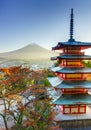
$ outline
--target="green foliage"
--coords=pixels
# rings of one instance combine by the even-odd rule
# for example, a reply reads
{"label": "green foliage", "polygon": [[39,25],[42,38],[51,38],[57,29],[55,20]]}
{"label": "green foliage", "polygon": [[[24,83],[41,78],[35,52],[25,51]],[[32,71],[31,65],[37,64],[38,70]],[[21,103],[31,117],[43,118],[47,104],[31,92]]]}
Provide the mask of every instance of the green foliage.
{"label": "green foliage", "polygon": [[54,65],[55,67],[60,65],[61,63],[60,59],[59,61],[58,59],[56,63],[54,63]]}
{"label": "green foliage", "polygon": [[84,61],[82,62],[86,67],[91,68],[91,61],[90,60],[88,61]]}
{"label": "green foliage", "polygon": [[50,84],[48,80],[46,78],[44,81],[44,85],[46,86],[50,86]]}
{"label": "green foliage", "polygon": [[54,77],[54,73],[48,69],[46,70],[47,76],[45,77]]}

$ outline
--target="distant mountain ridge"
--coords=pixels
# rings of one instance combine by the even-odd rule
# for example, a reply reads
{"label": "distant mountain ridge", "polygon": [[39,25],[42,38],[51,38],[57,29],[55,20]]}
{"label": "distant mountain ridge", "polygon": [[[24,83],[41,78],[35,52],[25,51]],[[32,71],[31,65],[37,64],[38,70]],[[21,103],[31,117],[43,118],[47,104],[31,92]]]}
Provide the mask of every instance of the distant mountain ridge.
{"label": "distant mountain ridge", "polygon": [[14,51],[2,53],[0,53],[0,58],[16,59],[20,59],[25,60],[34,59],[39,58],[37,59],[41,58],[46,59],[51,58],[49,57],[55,55],[55,53],[40,46],[34,43],[33,43],[31,44],[30,44],[24,47]]}

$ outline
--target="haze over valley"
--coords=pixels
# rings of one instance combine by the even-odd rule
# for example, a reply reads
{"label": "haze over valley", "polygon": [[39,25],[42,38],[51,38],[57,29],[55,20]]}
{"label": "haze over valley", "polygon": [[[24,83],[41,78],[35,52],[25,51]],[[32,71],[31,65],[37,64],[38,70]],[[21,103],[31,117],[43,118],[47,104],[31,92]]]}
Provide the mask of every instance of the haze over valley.
{"label": "haze over valley", "polygon": [[17,65],[26,64],[24,63],[31,65],[37,65],[45,67],[49,67],[49,66],[53,65],[53,61],[52,61],[49,59],[53,56],[55,56],[58,54],[54,52],[46,49],[34,43],[32,43],[20,49],[14,51],[2,53],[0,53],[0,65],[5,67],[13,65]]}

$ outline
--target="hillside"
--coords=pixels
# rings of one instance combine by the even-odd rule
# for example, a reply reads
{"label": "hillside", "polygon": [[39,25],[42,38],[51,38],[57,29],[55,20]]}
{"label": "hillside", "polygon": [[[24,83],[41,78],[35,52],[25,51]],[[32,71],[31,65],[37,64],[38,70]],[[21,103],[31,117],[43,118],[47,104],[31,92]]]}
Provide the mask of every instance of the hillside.
{"label": "hillside", "polygon": [[22,48],[11,52],[1,53],[0,54],[0,59],[2,59],[2,58],[7,60],[8,62],[9,60],[18,61],[16,60],[20,61],[23,60],[21,61],[26,61],[32,64],[42,64],[40,65],[45,64],[49,64],[53,62],[51,60],[50,62],[50,57],[57,55],[57,53],[55,53],[40,46],[36,44],[32,43],[33,44],[30,44]]}

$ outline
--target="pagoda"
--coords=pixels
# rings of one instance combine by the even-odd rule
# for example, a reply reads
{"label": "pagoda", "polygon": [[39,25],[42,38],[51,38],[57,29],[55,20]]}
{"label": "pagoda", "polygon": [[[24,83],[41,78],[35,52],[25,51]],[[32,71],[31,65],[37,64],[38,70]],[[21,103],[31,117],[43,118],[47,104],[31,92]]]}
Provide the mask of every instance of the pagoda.
{"label": "pagoda", "polygon": [[90,48],[91,48],[91,43],[85,42],[76,41],[73,37],[73,29],[74,21],[73,8],[71,9],[70,22],[70,37],[68,41],[66,42],[58,42],[58,44],[54,47],[51,49],[56,51],[56,50],[60,51],[60,55],[55,57],[52,57],[51,60],[56,60],[60,63],[59,66],[55,67],[54,66],[51,70],[55,73],[55,77],[48,77],[48,79],[50,83],[55,89],[56,91],[60,91],[60,96],[56,99],[54,100],[53,104],[59,108],[60,112],[61,113],[57,116],[57,120],[60,121],[65,120],[63,121],[76,120],[85,120],[85,121],[89,119],[91,125],[91,96],[89,92],[89,91],[91,88],[91,82],[89,79],[88,81],[88,76],[91,76],[91,69],[84,66],[86,65],[83,64],[83,60],[91,60],[91,56],[87,55],[85,55],[84,50]]}

